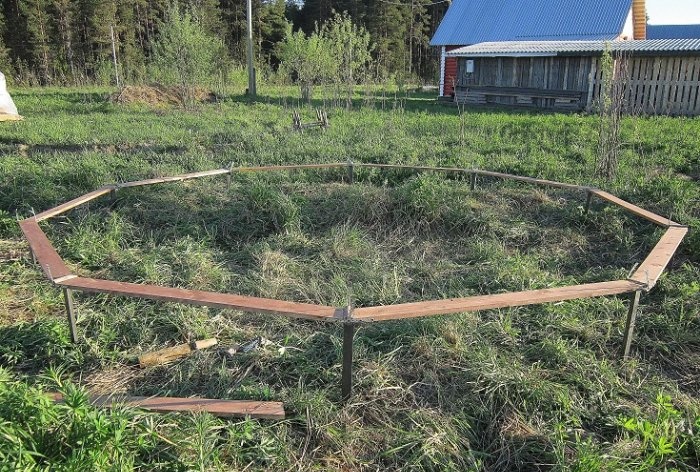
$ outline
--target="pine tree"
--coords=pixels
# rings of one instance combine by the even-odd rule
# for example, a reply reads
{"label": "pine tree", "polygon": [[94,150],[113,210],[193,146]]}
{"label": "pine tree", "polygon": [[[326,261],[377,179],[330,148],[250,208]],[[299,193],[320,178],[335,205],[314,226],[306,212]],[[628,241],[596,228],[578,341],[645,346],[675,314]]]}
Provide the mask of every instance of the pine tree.
{"label": "pine tree", "polygon": [[39,79],[42,84],[50,84],[53,80],[53,53],[51,49],[51,39],[52,33],[49,20],[48,4],[48,0],[19,0],[19,8],[26,20],[25,26],[29,39],[27,46],[30,51],[32,64],[33,66],[37,66],[39,73]]}
{"label": "pine tree", "polygon": [[52,0],[50,13],[52,15],[56,30],[56,37],[52,39],[57,45],[57,69],[61,71],[63,78],[62,82],[68,82],[75,83],[78,73],[76,63],[73,34],[73,26],[76,7],[76,3],[70,0]]}

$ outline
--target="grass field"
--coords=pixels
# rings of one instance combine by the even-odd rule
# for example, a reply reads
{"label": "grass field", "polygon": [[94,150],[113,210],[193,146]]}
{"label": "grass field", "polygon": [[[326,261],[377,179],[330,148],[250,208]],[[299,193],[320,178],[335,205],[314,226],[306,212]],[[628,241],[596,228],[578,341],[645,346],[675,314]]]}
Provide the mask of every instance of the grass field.
{"label": "grass field", "polygon": [[[107,90],[37,89],[12,92],[25,121],[0,126],[0,470],[455,470],[698,471],[700,462],[700,120],[664,117],[624,119],[622,164],[616,182],[595,181],[593,173],[598,131],[596,117],[501,110],[465,110],[438,105],[430,95],[386,93],[358,97],[352,110],[329,108],[330,130],[293,133],[290,112],[296,107],[311,121],[314,108],[299,105],[293,89],[278,88],[252,104],[236,94],[187,112],[174,108],[110,104]],[[79,345],[70,344],[60,290],[48,283],[32,261],[15,220],[43,210],[105,184],[236,165],[351,161],[472,167],[597,186],[692,228],[655,290],[643,295],[631,360],[619,361],[627,298],[613,297],[362,326],[355,340],[355,395],[346,405],[340,401],[340,327],[335,325],[100,295],[77,295]],[[343,306],[350,300],[361,306],[540,288],[624,278],[658,240],[660,232],[647,222],[597,201],[584,215],[585,195],[485,179],[471,192],[468,181],[425,174],[361,170],[352,186],[338,170],[236,176],[229,188],[224,177],[119,191],[116,200],[102,199],[41,225],[75,274],[209,290]],[[94,410],[85,399],[85,391],[285,401],[288,417],[285,421],[225,421],[205,415],[155,415],[126,409]],[[271,343],[228,359],[209,349],[171,365],[139,370],[132,361],[139,353],[215,335],[225,347],[261,336]],[[68,396],[65,405],[52,405],[40,392],[59,389]]]}

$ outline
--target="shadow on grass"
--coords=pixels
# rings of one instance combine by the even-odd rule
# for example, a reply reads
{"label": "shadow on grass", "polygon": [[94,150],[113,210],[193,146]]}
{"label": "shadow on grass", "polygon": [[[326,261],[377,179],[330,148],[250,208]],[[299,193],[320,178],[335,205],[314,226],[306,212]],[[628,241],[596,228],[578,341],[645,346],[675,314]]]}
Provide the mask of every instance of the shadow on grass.
{"label": "shadow on grass", "polygon": [[20,323],[7,326],[0,326],[0,365],[27,374],[37,374],[52,366],[63,366],[76,371],[84,371],[86,366],[96,365],[96,359],[85,352],[84,346],[73,344],[70,340],[67,325],[63,320],[48,319],[32,322]]}

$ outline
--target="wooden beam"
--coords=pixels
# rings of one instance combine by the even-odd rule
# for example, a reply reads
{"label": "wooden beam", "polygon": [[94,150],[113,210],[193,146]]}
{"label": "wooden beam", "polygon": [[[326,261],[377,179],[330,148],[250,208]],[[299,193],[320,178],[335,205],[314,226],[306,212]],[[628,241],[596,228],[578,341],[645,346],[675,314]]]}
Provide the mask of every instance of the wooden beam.
{"label": "wooden beam", "polygon": [[473,170],[464,168],[444,167],[415,166],[406,165],[390,164],[366,163],[355,163],[356,167],[357,166],[372,168],[394,169],[403,170],[428,171],[464,172],[469,174]]}
{"label": "wooden beam", "polygon": [[607,192],[597,189],[592,189],[591,192],[600,198],[615,204],[634,214],[663,227],[675,226],[679,225],[669,219],[656,214],[647,210],[641,208],[633,204],[623,200]]}
{"label": "wooden beam", "polygon": [[34,216],[35,221],[41,221],[68,211],[74,208],[97,198],[114,190],[116,186],[108,185],[83,195],[53,208],[47,210]]}
{"label": "wooden beam", "polygon": [[631,276],[630,279],[645,285],[647,290],[653,288],[688,231],[688,227],[669,227],[657,244],[642,263]]}
{"label": "wooden beam", "polygon": [[462,168],[444,167],[411,166],[407,165],[378,164],[369,163],[357,163],[354,165],[364,167],[394,169],[422,171],[457,172],[494,177],[503,179],[520,181],[537,185],[541,185],[562,188],[577,190],[588,190],[590,187],[553,181],[544,179],[540,179],[484,170]]}
{"label": "wooden beam", "polygon": [[231,173],[229,169],[216,169],[213,170],[191,173],[168,177],[156,178],[121,183],[116,185],[116,188],[126,188],[150,185],[173,182],[178,182],[203,177],[227,174]]}
{"label": "wooden beam", "polygon": [[235,167],[231,169],[231,172],[246,172],[269,171],[283,171],[292,170],[315,169],[346,167],[347,163],[327,163],[325,164],[306,164],[290,165],[268,166],[240,167]]}
{"label": "wooden beam", "polygon": [[315,320],[326,320],[334,318],[337,309],[334,307],[246,296],[150,285],[78,277],[60,282],[60,285],[77,290],[94,293],[103,293],[127,296],[194,305],[237,310],[248,312],[278,314],[291,317]]}
{"label": "wooden beam", "polygon": [[479,175],[495,177],[510,180],[520,181],[536,185],[548,186],[552,187],[586,191],[590,188],[588,187],[575,184],[564,183],[550,180],[527,177],[503,173],[480,170],[473,170],[473,172]]}
{"label": "wooden beam", "polygon": [[431,301],[409,303],[395,305],[360,308],[354,309],[354,318],[361,321],[379,321],[440,315],[528,305],[568,300],[613,295],[632,292],[640,289],[640,284],[629,280],[614,281],[518,292]]}
{"label": "wooden beam", "polygon": [[53,281],[71,275],[71,273],[46,236],[39,226],[35,218],[29,218],[19,222],[20,227],[30,246],[32,252],[38,263],[47,277]]}
{"label": "wooden beam", "polygon": [[[160,413],[177,412],[206,412],[219,417],[246,417],[264,419],[285,419],[284,405],[280,402],[258,401],[226,400],[198,398],[160,397],[126,396],[122,395],[89,395],[89,401],[93,406],[109,408],[122,405],[134,408],[138,408]],[[64,402],[64,397],[59,393],[48,393],[49,398],[57,402]]]}

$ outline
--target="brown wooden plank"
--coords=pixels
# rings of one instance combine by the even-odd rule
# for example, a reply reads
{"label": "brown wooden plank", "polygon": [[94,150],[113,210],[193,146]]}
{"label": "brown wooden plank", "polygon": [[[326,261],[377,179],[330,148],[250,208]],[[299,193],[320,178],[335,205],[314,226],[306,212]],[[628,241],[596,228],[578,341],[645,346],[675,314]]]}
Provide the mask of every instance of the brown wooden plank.
{"label": "brown wooden plank", "polygon": [[354,310],[353,317],[365,321],[379,321],[440,315],[521,306],[576,299],[613,295],[631,292],[640,289],[640,284],[629,280],[614,281],[536,290],[477,296],[472,297],[400,304],[396,305],[361,308]]}
{"label": "brown wooden plank", "polygon": [[537,185],[549,186],[553,187],[577,190],[588,190],[589,187],[573,184],[565,183],[543,179],[534,178],[496,172],[481,170],[469,171],[479,175],[495,177],[509,180],[513,180],[525,182]]}
{"label": "brown wooden plank", "polygon": [[292,317],[316,320],[327,320],[335,317],[337,308],[328,306],[301,303],[238,295],[141,284],[78,277],[60,282],[61,286],[86,292],[104,293],[173,302],[194,305],[233,309],[242,311],[258,313],[273,313]]}
{"label": "brown wooden plank", "polygon": [[630,279],[647,285],[647,290],[654,287],[663,272],[688,231],[687,227],[670,227],[667,230],[647,257],[632,275]]}
{"label": "brown wooden plank", "polygon": [[[116,406],[125,406],[163,413],[176,412],[206,412],[219,417],[245,417],[263,419],[272,419],[277,420],[285,418],[284,404],[280,402],[236,400],[227,400],[200,398],[161,397],[151,397],[116,395],[89,395],[89,401],[93,406],[109,408]],[[47,393],[48,397],[57,402],[64,402],[64,397],[59,393]]]}
{"label": "brown wooden plank", "polygon": [[267,166],[241,167],[235,167],[231,169],[231,172],[245,172],[268,171],[283,171],[292,170],[315,169],[335,168],[340,167],[346,167],[348,163],[327,163],[325,164],[307,164],[289,165]]}
{"label": "brown wooden plank", "polygon": [[34,216],[35,221],[41,221],[65,212],[76,207],[95,199],[112,191],[115,187],[111,185],[105,186],[64,203],[56,207],[47,210]]}
{"label": "brown wooden plank", "polygon": [[35,218],[29,218],[19,222],[20,227],[25,236],[38,263],[47,277],[52,280],[60,279],[67,276],[71,275],[71,273],[46,236],[39,226]]}
{"label": "brown wooden plank", "polygon": [[679,225],[669,219],[656,214],[647,210],[641,208],[633,204],[619,198],[607,192],[596,189],[591,190],[591,192],[600,198],[615,204],[636,215],[646,219],[660,226],[665,227],[674,226],[672,225]]}
{"label": "brown wooden plank", "polygon": [[117,184],[117,188],[125,188],[150,185],[173,182],[178,182],[203,177],[226,174],[230,173],[230,169],[213,169],[215,170],[204,171],[178,175],[176,176],[148,179]]}
{"label": "brown wooden plank", "polygon": [[510,180],[515,180],[533,184],[578,190],[588,190],[589,187],[541,179],[483,170],[448,167],[437,167],[417,166],[386,164],[364,163],[355,163],[356,166],[375,168],[384,168],[423,171],[458,172],[494,177]]}

